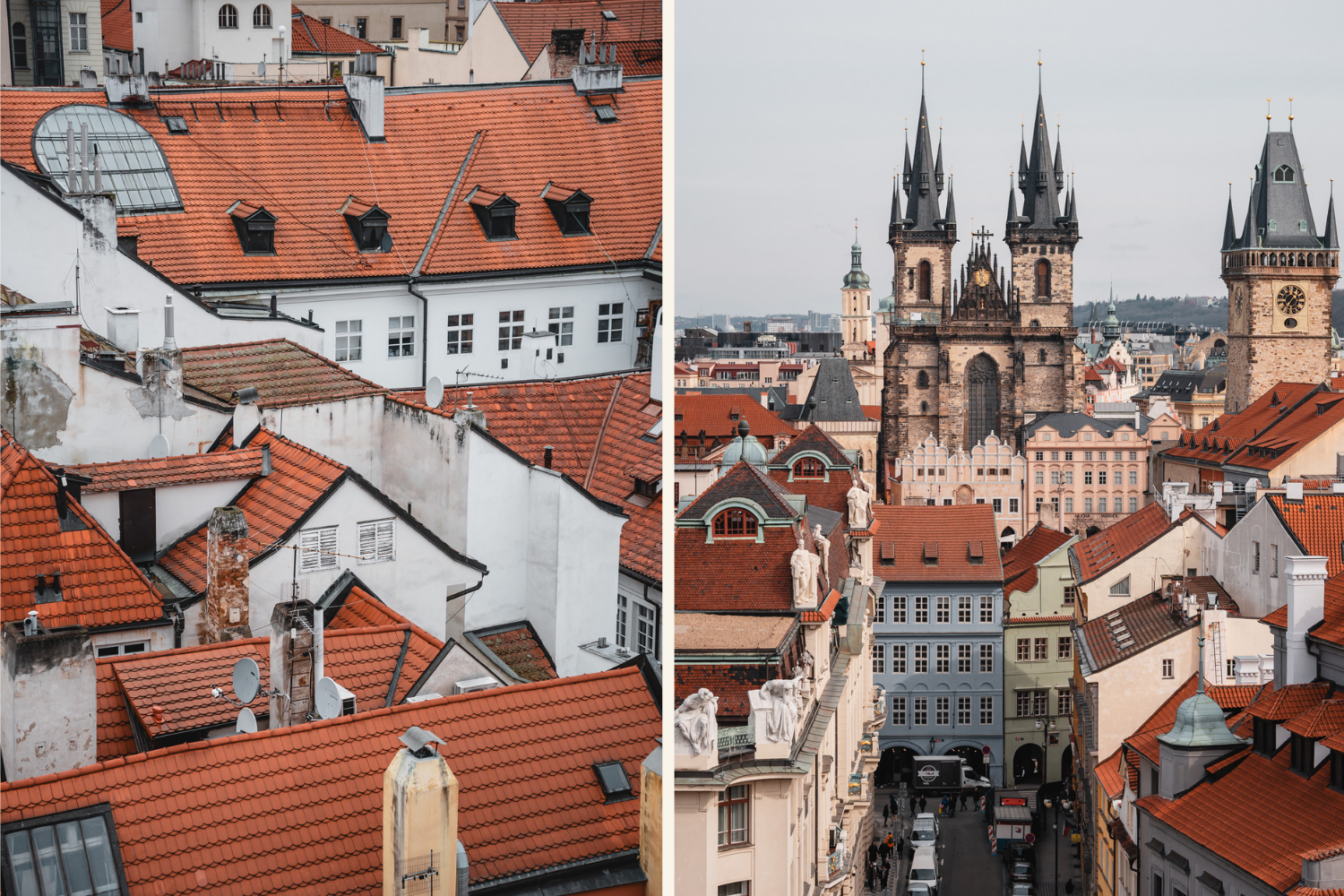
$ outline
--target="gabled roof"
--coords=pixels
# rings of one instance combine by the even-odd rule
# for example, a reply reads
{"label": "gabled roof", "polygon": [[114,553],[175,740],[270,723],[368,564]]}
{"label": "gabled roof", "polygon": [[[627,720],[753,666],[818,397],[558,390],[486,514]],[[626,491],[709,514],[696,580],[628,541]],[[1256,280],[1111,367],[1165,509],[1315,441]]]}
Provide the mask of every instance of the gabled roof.
{"label": "gabled roof", "polygon": [[799,419],[808,422],[861,421],[867,420],[863,412],[858,391],[854,384],[849,361],[842,358],[827,358],[820,361],[807,397],[802,403],[803,409]]}
{"label": "gabled roof", "polygon": [[[384,107],[385,142],[368,143],[344,96],[324,86],[183,88],[155,92],[153,106],[117,110],[142,124],[163,150],[185,209],[182,213],[136,216],[138,258],[177,284],[394,281],[542,269],[611,269],[613,264],[640,270],[659,264],[645,257],[662,221],[662,81],[627,77],[615,103],[616,121],[599,123],[587,98],[576,94],[572,82],[537,81],[387,90]],[[34,172],[32,130],[45,113],[63,104],[107,105],[103,90],[8,90],[0,95],[6,113],[0,125],[0,158]],[[391,219],[392,252],[359,253],[340,209],[347,197],[372,195]],[[517,240],[489,241],[465,200],[464,184],[484,183],[519,200],[515,221]],[[593,200],[590,216],[593,237],[564,237],[541,194],[552,182],[581,187]],[[274,255],[245,255],[226,209],[240,199],[275,213]],[[163,117],[182,116],[189,123],[189,135],[169,134]],[[295,179],[295,158],[306,159],[301,178]]]}
{"label": "gabled roof", "polygon": [[322,55],[347,55],[364,54],[387,55],[387,51],[377,45],[328,25],[292,6],[291,23],[292,30],[291,51],[293,55],[317,54]]}
{"label": "gabled roof", "polygon": [[700,496],[678,516],[680,520],[702,519],[707,512],[722,501],[732,498],[741,498],[749,500],[760,506],[769,520],[793,520],[799,515],[789,500],[790,493],[753,464],[741,460],[702,492]]}
{"label": "gabled roof", "polygon": [[1152,503],[1118,521],[1108,528],[1071,546],[1068,550],[1074,559],[1079,585],[1091,581],[1155,541],[1173,528],[1183,524],[1184,515],[1174,523],[1169,520],[1165,507],[1159,503]]}
{"label": "gabled roof", "polygon": [[[1036,417],[1026,428],[1028,439],[1034,437],[1038,430],[1047,427],[1057,431],[1063,439],[1072,438],[1079,430],[1088,427],[1098,432],[1108,439],[1121,429],[1135,430],[1135,421],[1133,416],[1118,418],[1096,417],[1088,414],[1069,412],[1056,412]],[[1140,415],[1137,433],[1142,434],[1147,433],[1150,418]]]}
{"label": "gabled roof", "polygon": [[[770,459],[768,467],[790,467],[794,458],[805,452],[816,452],[822,454],[827,460],[829,465],[847,468],[851,467],[852,463],[841,445],[826,431],[811,423]],[[682,399],[678,398],[678,408]]]}
{"label": "gabled roof", "polygon": [[220,454],[198,454],[149,459],[63,466],[64,472],[92,479],[91,484],[82,486],[82,494],[148,488],[159,488],[224,480],[251,479],[261,474],[263,465],[263,452],[259,446]]}
{"label": "gabled roof", "polygon": [[134,51],[132,4],[131,0],[101,0],[101,27],[102,43],[104,48],[115,49],[130,53]]}
{"label": "gabled roof", "polygon": [[735,436],[739,419],[744,418],[748,421],[753,435],[767,445],[772,445],[774,435],[783,433],[792,435],[796,430],[776,414],[748,397],[737,395],[720,395],[707,392],[702,394],[681,394],[676,397],[672,432],[678,436],[697,437],[703,431],[708,438],[730,440]]}
{"label": "gabled roof", "polygon": [[[900,506],[874,504],[871,511],[881,528],[874,544],[874,553],[895,557],[893,566],[875,564],[874,572],[889,582],[964,582],[977,581],[1002,583],[1003,575],[992,506],[986,505],[922,506]],[[971,551],[979,551],[981,562],[971,563]],[[926,562],[931,548],[936,563]]]}
{"label": "gabled roof", "polygon": [[1228,461],[1232,453],[1275,426],[1291,408],[1304,400],[1317,388],[1316,384],[1279,382],[1239,413],[1221,415],[1208,425],[1191,434],[1183,435],[1179,444],[1164,451],[1165,456],[1199,461],[1218,466]]}
{"label": "gabled roof", "polygon": [[1329,393],[1318,393],[1281,417],[1279,421],[1266,432],[1248,441],[1224,461],[1228,465],[1265,471],[1272,470],[1344,422],[1344,395]]}
{"label": "gabled roof", "polygon": [[438,748],[460,783],[459,834],[469,856],[472,887],[505,877],[626,853],[639,847],[639,800],[607,804],[591,765],[620,760],[638,794],[641,762],[656,748],[662,720],[640,669],[632,666],[595,674],[494,689],[252,734],[192,743],[1,786],[4,824],[109,800],[131,892],[194,889],[262,894],[327,894],[338,884],[347,893],[374,893],[382,887],[383,773],[401,746],[397,739],[412,725],[433,732],[447,742]]}
{"label": "gabled roof", "polygon": [[1285,723],[1318,705],[1330,692],[1333,686],[1327,681],[1292,685],[1276,686],[1272,691],[1266,690],[1257,701],[1248,707],[1247,712],[1252,717],[1279,723]]}
{"label": "gabled roof", "polygon": [[[1250,206],[1239,246],[1254,247],[1323,248],[1324,244],[1318,237],[1308,195],[1306,178],[1298,154],[1293,131],[1267,132],[1250,197]],[[1275,174],[1284,165],[1291,170],[1291,179],[1279,179]]]}
{"label": "gabled roof", "polygon": [[[1336,575],[1326,581],[1324,591],[1324,613],[1322,621],[1309,630],[1307,637],[1344,647],[1344,575]],[[1286,604],[1261,619],[1264,623],[1283,629],[1287,628],[1287,608]]]}
{"label": "gabled roof", "polygon": [[[1126,744],[1154,764],[1161,766],[1159,736],[1170,732],[1175,724],[1177,711],[1182,703],[1196,694],[1198,687],[1198,674],[1192,676],[1179,688],[1131,735],[1124,740]],[[1259,691],[1259,687],[1205,685],[1205,693],[1227,714],[1243,709],[1253,701]]]}
{"label": "gabled roof", "polygon": [[1038,579],[1037,564],[1053,553],[1070,540],[1072,536],[1038,524],[1021,540],[1014,545],[1002,558],[1005,589],[1005,596],[1018,591],[1025,592],[1034,587]]}
{"label": "gabled roof", "polygon": [[1118,799],[1122,797],[1125,783],[1125,772],[1122,748],[1118,748],[1115,752],[1105,759],[1097,763],[1094,773],[1109,799]]}
{"label": "gabled roof", "polygon": [[[636,495],[636,478],[651,484],[661,479],[661,434],[651,436],[651,431],[663,418],[662,404],[650,400],[651,376],[647,371],[602,376],[471,387],[472,403],[484,413],[489,434],[532,464],[543,465],[546,446],[553,447],[552,468],[561,471],[594,496],[613,505],[630,517],[621,532],[621,565],[653,582],[662,580],[662,492],[644,507],[645,497]],[[450,389],[436,413],[451,417],[456,404],[466,405],[466,388],[455,396]],[[394,398],[425,407],[423,390],[395,393]]]}
{"label": "gabled roof", "polygon": [[1284,729],[1307,738],[1316,739],[1328,737],[1344,730],[1344,699],[1335,698],[1326,700],[1283,724]]}
{"label": "gabled roof", "polygon": [[[660,44],[662,36],[661,4],[655,0],[541,0],[524,4],[514,3],[496,3],[495,9],[529,64],[535,61],[539,53],[551,43],[553,29],[583,29],[586,42],[591,45],[595,34],[600,44],[616,43],[619,62],[629,66],[622,49],[627,43],[635,42],[638,49],[651,43]],[[624,75],[655,73],[644,69],[636,55],[632,55],[630,60],[635,70],[627,69]],[[613,12],[616,18],[608,20],[603,15],[603,9]]]}
{"label": "gabled roof", "polygon": [[264,341],[193,347],[182,350],[185,383],[226,404],[237,404],[233,392],[249,387],[257,388],[259,395],[256,404],[261,407],[279,407],[346,399],[385,393],[385,389],[357,375],[326,357],[285,338]]}
{"label": "gabled roof", "polygon": [[524,621],[470,632],[511,670],[522,679],[529,681],[543,681],[558,677],[554,663],[537,633],[528,622]]}
{"label": "gabled roof", "polygon": [[[1091,618],[1077,629],[1076,633],[1083,669],[1088,674],[1106,668],[1131,657],[1174,635],[1198,625],[1198,617],[1186,618],[1182,612],[1173,611],[1171,598],[1164,597],[1161,591],[1154,591],[1105,614]],[[1213,577],[1185,577],[1183,581],[1187,593],[1195,598],[1200,607],[1207,607],[1207,593],[1218,594],[1218,608],[1226,610],[1230,618],[1239,616],[1239,609],[1224,588]]]}
{"label": "gabled roof", "polygon": [[[166,622],[161,595],[119,546],[85,509],[71,498],[64,519],[59,515],[57,502],[58,482],[48,468],[15,440],[7,430],[0,430],[0,621],[19,621],[35,608],[44,627],[79,625],[95,628],[131,623],[157,624]],[[39,604],[36,600],[37,576],[50,578],[59,573],[61,599]]]}
{"label": "gabled roof", "polygon": [[1327,561],[1327,575],[1332,578],[1344,575],[1344,493],[1322,495],[1304,494],[1302,501],[1288,501],[1284,494],[1270,494],[1267,499],[1273,510],[1300,545],[1309,555],[1326,557]]}

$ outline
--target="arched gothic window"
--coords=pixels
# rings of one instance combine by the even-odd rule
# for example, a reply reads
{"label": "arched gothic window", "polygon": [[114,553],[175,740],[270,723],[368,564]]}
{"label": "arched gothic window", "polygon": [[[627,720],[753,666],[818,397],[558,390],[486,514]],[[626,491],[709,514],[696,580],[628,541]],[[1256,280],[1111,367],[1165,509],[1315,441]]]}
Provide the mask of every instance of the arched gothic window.
{"label": "arched gothic window", "polygon": [[24,69],[29,68],[25,25],[20,22],[14,22],[12,28],[13,68]]}
{"label": "arched gothic window", "polygon": [[260,29],[267,29],[271,28],[271,8],[263,3],[255,7],[253,14],[253,27]]}
{"label": "arched gothic window", "polygon": [[1050,281],[1051,277],[1050,263],[1045,258],[1037,261],[1035,268],[1036,280],[1036,296],[1051,296],[1051,285]]}
{"label": "arched gothic window", "polygon": [[999,390],[999,369],[993,359],[982,353],[971,360],[966,367],[967,416],[966,445],[973,446],[984,441],[997,427],[997,417],[1000,405]]}
{"label": "arched gothic window", "polygon": [[824,479],[825,469],[821,461],[815,458],[803,457],[794,465],[793,472],[795,479]]}
{"label": "arched gothic window", "polygon": [[236,29],[238,26],[238,15],[236,7],[231,4],[225,4],[219,8],[218,22],[220,29]]}
{"label": "arched gothic window", "polygon": [[920,301],[927,302],[931,301],[931,264],[927,261],[921,261],[918,266],[918,297]]}
{"label": "arched gothic window", "polygon": [[1295,181],[1295,172],[1291,167],[1285,164],[1276,169],[1274,173],[1274,182],[1291,183]]}
{"label": "arched gothic window", "polygon": [[929,378],[926,371],[921,370],[918,374],[917,379],[917,388],[929,388]]}
{"label": "arched gothic window", "polygon": [[713,525],[713,532],[716,537],[755,537],[757,533],[757,518],[751,513],[741,509],[731,508],[723,511],[714,518]]}

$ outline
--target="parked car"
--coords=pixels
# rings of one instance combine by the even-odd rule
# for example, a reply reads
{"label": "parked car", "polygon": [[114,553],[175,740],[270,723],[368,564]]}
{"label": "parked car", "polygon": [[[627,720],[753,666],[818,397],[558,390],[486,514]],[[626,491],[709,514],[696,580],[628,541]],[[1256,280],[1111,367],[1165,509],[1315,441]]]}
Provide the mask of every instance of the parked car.
{"label": "parked car", "polygon": [[930,896],[937,896],[940,883],[940,861],[937,854],[937,850],[931,845],[917,847],[911,860],[909,880],[911,885],[921,883],[928,887],[930,891]]}
{"label": "parked car", "polygon": [[917,849],[922,846],[935,844],[939,834],[939,826],[937,817],[930,813],[922,813],[916,816],[912,824],[912,830],[910,839],[913,847]]}
{"label": "parked car", "polygon": [[1034,881],[1034,866],[1029,862],[1019,859],[1011,864],[1009,871],[1010,873],[1010,879],[1012,883],[1022,883],[1029,884]]}
{"label": "parked car", "polygon": [[1035,896],[1034,892],[1034,888],[1031,884],[1014,882],[1009,884],[1008,891],[1008,896]]}

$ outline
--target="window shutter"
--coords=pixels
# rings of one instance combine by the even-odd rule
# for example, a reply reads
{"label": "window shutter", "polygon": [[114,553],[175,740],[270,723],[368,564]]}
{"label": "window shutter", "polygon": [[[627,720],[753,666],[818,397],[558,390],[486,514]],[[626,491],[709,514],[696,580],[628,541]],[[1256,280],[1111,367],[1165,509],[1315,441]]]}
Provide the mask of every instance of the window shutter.
{"label": "window shutter", "polygon": [[300,533],[300,544],[302,551],[300,562],[301,572],[309,572],[317,570],[322,556],[316,552],[320,546],[320,530],[307,530]]}
{"label": "window shutter", "polygon": [[395,538],[394,519],[367,522],[359,524],[359,550],[361,563],[368,563],[395,560]]}

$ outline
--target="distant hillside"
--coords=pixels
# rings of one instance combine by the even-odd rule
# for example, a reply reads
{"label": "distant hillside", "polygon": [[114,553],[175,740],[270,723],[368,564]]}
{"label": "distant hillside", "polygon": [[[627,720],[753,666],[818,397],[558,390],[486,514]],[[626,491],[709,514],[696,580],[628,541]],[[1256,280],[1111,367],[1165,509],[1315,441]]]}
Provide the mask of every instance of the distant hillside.
{"label": "distant hillside", "polygon": [[[1116,302],[1116,313],[1119,320],[1130,322],[1143,321],[1225,329],[1227,322],[1227,307],[1225,298],[1219,299],[1213,306],[1205,305],[1205,299],[1196,297],[1186,298],[1182,297],[1162,298],[1145,297]],[[1344,327],[1344,289],[1336,289],[1332,297],[1333,321],[1336,331]],[[1075,324],[1081,326],[1089,320],[1093,312],[1093,306],[1089,304],[1075,306],[1074,316]],[[1096,318],[1101,321],[1107,315],[1105,302],[1096,305]]]}

